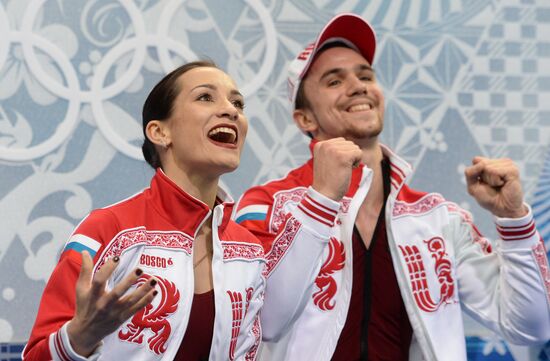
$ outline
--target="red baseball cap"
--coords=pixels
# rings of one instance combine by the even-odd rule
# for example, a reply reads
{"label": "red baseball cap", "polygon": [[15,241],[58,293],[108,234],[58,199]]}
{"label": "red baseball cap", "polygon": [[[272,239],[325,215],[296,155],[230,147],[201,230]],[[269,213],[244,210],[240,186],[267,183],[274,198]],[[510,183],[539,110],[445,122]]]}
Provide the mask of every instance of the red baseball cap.
{"label": "red baseball cap", "polygon": [[342,13],[332,18],[323,29],[318,36],[315,42],[309,45],[289,64],[288,73],[288,84],[289,98],[294,108],[297,93],[300,83],[306,74],[314,59],[318,50],[327,44],[334,42],[342,42],[351,48],[359,52],[371,65],[374,59],[376,44],[376,35],[371,25],[358,15],[350,13]]}

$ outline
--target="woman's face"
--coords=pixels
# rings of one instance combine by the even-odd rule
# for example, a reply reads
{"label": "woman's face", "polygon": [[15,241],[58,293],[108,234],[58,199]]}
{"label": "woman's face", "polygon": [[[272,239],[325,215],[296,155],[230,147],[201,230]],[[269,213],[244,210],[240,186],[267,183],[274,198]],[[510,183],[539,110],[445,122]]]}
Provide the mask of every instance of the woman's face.
{"label": "woman's face", "polygon": [[170,155],[179,168],[190,174],[199,174],[203,176],[218,176],[235,170],[239,165],[240,157],[248,127],[248,122],[243,112],[244,101],[233,80],[225,73],[217,68],[209,67],[199,67],[188,71],[180,76],[177,82],[180,91],[174,102],[172,114],[167,122],[170,138]]}

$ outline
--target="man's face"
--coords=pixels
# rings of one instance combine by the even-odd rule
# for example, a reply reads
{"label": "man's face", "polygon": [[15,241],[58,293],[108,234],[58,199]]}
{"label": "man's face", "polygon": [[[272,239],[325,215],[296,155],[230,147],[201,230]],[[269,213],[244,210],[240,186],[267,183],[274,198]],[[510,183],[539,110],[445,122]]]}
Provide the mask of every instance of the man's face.
{"label": "man's face", "polygon": [[383,93],[375,78],[374,72],[370,65],[362,55],[351,49],[343,47],[335,47],[327,50],[318,55],[312,64],[304,81],[304,93],[310,105],[310,109],[303,110],[305,116],[312,118],[311,122],[313,128],[308,130],[314,135],[315,139],[324,140],[336,137],[342,137],[360,144],[376,139],[383,127],[384,105]]}

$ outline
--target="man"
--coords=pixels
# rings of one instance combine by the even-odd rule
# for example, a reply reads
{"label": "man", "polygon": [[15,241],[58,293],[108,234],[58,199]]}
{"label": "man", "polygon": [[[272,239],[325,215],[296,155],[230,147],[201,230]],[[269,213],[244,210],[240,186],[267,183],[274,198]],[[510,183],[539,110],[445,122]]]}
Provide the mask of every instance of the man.
{"label": "man", "polygon": [[[278,360],[467,360],[462,317],[462,310],[511,342],[522,344],[540,343],[550,339],[550,275],[543,242],[535,228],[530,208],[524,202],[517,168],[510,160],[475,157],[472,166],[465,171],[469,193],[493,215],[500,238],[493,246],[476,230],[469,213],[437,194],[414,191],[405,184],[412,167],[377,140],[384,123],[384,97],[372,68],[376,43],[374,31],[362,18],[352,14],[343,14],[331,19],[314,42],[290,64],[289,81],[294,120],[301,130],[312,137],[312,159],[283,178],[248,190],[240,200],[235,218],[271,248],[271,270],[277,267],[277,260],[287,256],[287,249],[295,260],[302,244],[328,242],[324,258],[314,270],[318,275],[310,291],[309,302],[290,319],[271,313],[262,313],[265,343],[262,359]],[[267,287],[265,302],[277,302],[277,290]],[[285,275],[290,280],[307,276],[312,269]],[[289,325],[285,333],[269,331],[283,329],[282,325]],[[316,232],[316,240],[312,239],[312,229]],[[307,246],[300,249],[307,255]]]}

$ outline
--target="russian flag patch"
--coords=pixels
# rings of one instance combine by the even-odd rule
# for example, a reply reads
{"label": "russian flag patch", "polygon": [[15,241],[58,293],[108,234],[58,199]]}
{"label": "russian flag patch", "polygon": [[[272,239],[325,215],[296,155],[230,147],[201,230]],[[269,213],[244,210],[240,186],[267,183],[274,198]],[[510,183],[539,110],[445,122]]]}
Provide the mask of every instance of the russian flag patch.
{"label": "russian flag patch", "polygon": [[262,221],[266,219],[269,206],[267,205],[251,205],[242,208],[236,213],[235,218],[235,222],[239,224],[247,220],[255,220]]}
{"label": "russian flag patch", "polygon": [[63,253],[67,251],[72,250],[82,254],[82,251],[87,251],[93,259],[100,248],[101,244],[95,240],[89,237],[85,236],[81,234],[75,234],[69,239],[64,248]]}

